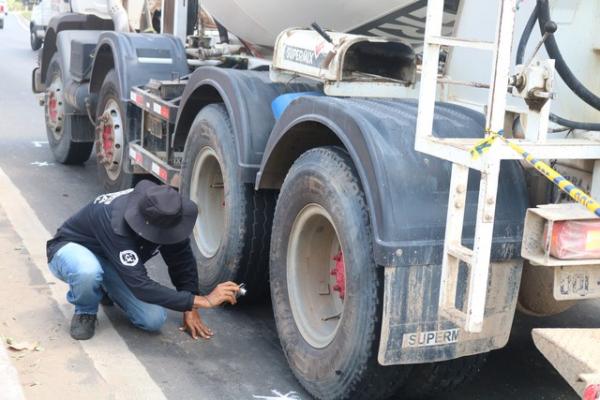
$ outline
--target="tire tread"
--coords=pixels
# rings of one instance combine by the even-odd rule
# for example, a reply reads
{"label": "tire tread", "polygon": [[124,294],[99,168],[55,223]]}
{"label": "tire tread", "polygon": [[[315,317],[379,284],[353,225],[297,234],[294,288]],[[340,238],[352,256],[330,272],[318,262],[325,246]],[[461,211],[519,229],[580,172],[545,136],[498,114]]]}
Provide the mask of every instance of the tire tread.
{"label": "tire tread", "polygon": [[[372,317],[363,335],[367,339],[360,344],[365,347],[358,351],[358,356],[351,359],[347,369],[354,371],[348,381],[340,380],[327,386],[307,380],[293,369],[295,376],[305,388],[310,391],[312,395],[319,399],[385,399],[393,395],[403,383],[411,367],[403,366],[397,366],[385,367],[380,365],[377,360],[381,322],[383,270],[379,269],[374,272],[378,275],[368,285],[368,290],[361,294],[369,299],[370,309],[366,309],[361,312]],[[344,149],[337,147],[320,147],[308,151],[298,158],[286,176],[286,180],[297,173],[297,169],[304,168],[307,161],[315,162],[321,170],[334,171],[334,176],[332,180],[351,189],[346,195],[354,198],[358,205],[357,209],[360,214],[368,236],[365,244],[367,253],[372,254],[371,225],[366,200],[356,171],[348,153]],[[280,286],[274,286],[272,296],[275,301],[285,296],[284,289]],[[292,316],[281,317],[276,315],[278,325],[294,324]],[[279,208],[288,207],[279,200],[276,207],[276,215],[284,211]],[[288,349],[284,349],[288,358],[293,357]],[[290,326],[284,326],[278,331],[285,332]],[[373,264],[364,267],[378,269],[377,265]],[[286,190],[285,183],[282,192]]]}
{"label": "tire tread", "polygon": [[[78,115],[65,115],[65,118],[61,140],[56,140],[48,125],[46,129],[49,145],[55,159],[61,164],[72,165],[82,164],[89,159],[93,146],[93,142],[76,142],[71,139],[71,130],[75,121],[79,121],[78,118],[85,118]],[[46,85],[48,88],[56,69],[62,75],[62,67],[59,55],[58,53],[54,53],[49,64],[48,70],[48,74],[46,78]]]}
{"label": "tire tread", "polygon": [[[230,190],[240,191],[236,194],[237,204],[230,205],[232,214],[239,215],[239,225],[236,231],[229,231],[227,241],[237,243],[232,246],[227,246],[229,252],[226,256],[226,264],[233,267],[233,272],[226,270],[227,266],[221,266],[222,270],[218,279],[232,280],[240,283],[245,282],[249,290],[247,296],[243,298],[243,302],[261,302],[269,295],[268,284],[268,261],[270,238],[275,199],[275,191],[255,191],[252,185],[233,181],[230,185]],[[220,121],[226,125],[220,129],[227,130],[231,137],[223,136],[219,133],[214,133],[223,149],[235,149],[235,140],[231,120],[224,104],[216,103],[205,106],[200,112],[196,118],[209,118],[218,125]],[[183,183],[183,192],[188,194],[194,157],[192,148],[198,147],[197,136],[200,131],[191,131],[187,139],[184,151],[184,165],[182,169]],[[206,291],[212,290],[217,282],[201,284],[201,290]],[[199,263],[206,263],[215,268],[211,261],[199,259]],[[192,130],[197,125],[196,121],[192,125]],[[237,168],[237,165],[232,165],[228,168]]]}

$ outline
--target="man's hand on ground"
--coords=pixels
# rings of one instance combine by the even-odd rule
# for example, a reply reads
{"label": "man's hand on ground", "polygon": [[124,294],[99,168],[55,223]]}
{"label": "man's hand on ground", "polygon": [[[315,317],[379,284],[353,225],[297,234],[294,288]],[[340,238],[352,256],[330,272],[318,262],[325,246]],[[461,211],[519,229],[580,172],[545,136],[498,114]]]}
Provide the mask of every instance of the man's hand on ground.
{"label": "man's hand on ground", "polygon": [[187,311],[183,313],[183,326],[179,329],[182,331],[186,331],[191,335],[193,339],[197,339],[201,337],[205,339],[210,339],[214,334],[211,329],[206,326],[203,322],[199,314],[195,309],[191,311]]}
{"label": "man's hand on ground", "polygon": [[236,304],[236,295],[239,291],[239,286],[233,282],[225,282],[218,285],[209,295],[205,296],[195,296],[194,301],[194,308],[212,308],[220,305],[227,302],[233,305]]}

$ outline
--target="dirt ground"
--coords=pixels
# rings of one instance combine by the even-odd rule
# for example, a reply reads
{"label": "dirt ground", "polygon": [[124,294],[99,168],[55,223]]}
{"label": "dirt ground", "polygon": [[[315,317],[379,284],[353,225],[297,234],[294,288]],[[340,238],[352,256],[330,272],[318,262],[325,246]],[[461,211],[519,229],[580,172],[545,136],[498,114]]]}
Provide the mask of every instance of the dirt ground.
{"label": "dirt ground", "polygon": [[[0,336],[11,360],[18,372],[26,399],[111,399],[109,388],[96,371],[90,360],[78,342],[70,338],[68,331],[69,324],[50,295],[49,286],[33,264],[25,247],[8,222],[4,210],[0,209],[0,275],[3,281],[0,305]],[[18,351],[11,349],[6,340],[21,344],[29,344],[31,348]]]}

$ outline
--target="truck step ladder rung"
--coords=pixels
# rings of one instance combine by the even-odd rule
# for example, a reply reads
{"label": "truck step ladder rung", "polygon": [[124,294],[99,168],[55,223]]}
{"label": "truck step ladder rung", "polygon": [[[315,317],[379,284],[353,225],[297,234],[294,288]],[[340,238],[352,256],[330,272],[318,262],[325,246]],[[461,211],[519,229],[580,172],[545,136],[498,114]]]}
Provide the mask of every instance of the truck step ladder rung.
{"label": "truck step ladder rung", "polygon": [[[428,0],[419,100],[415,146],[417,150],[452,162],[452,167],[441,275],[439,305],[441,315],[449,316],[453,323],[467,332],[478,333],[483,329],[492,243],[500,159],[496,157],[486,157],[473,160],[469,153],[470,148],[476,141],[471,139],[463,140],[452,138],[446,141],[434,137],[432,131],[438,81],[438,67],[441,46],[473,48],[492,51],[494,59],[490,75],[489,94],[485,128],[497,132],[503,129],[504,124],[510,67],[510,60],[517,0],[499,0],[497,28],[494,42],[487,42],[442,36],[444,0]],[[466,201],[469,167],[481,171],[475,230],[472,250],[461,245]],[[456,308],[459,266],[462,260],[468,265],[468,282],[461,311]]]}
{"label": "truck step ladder rung", "polygon": [[453,322],[457,325],[461,326],[465,325],[467,318],[467,314],[455,308],[446,308],[442,310],[443,317]]}
{"label": "truck step ladder rung", "polygon": [[465,39],[443,36],[431,36],[426,38],[426,43],[431,45],[468,48],[484,50],[493,51],[496,46],[494,42],[480,41]]}
{"label": "truck step ladder rung", "polygon": [[461,245],[450,245],[447,250],[448,254],[453,257],[460,261],[464,262],[468,265],[472,265],[473,255],[473,250],[465,247]]}

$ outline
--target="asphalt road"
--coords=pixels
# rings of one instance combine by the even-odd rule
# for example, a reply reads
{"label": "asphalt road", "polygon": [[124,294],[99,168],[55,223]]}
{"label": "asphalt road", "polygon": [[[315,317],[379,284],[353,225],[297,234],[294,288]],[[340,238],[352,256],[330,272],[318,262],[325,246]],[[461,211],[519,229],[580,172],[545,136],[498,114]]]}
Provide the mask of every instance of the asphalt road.
{"label": "asphalt road", "polygon": [[[161,334],[147,334],[131,327],[117,309],[107,310],[111,321],[127,344],[169,399],[252,399],[254,395],[272,395],[274,390],[284,394],[294,390],[302,400],[310,398],[299,386],[288,368],[277,338],[270,305],[256,307],[236,307],[205,312],[205,320],[217,334],[211,341],[194,341],[178,331],[181,314],[172,312]],[[27,28],[13,15],[9,15],[0,36],[0,166],[17,186],[49,232],[54,232],[62,221],[99,193],[94,159],[81,166],[65,166],[55,163],[47,146],[43,112],[30,88],[30,75],[37,55],[29,48]],[[544,319],[534,318],[517,315],[510,342],[506,348],[492,353],[476,381],[451,394],[444,394],[440,399],[571,399],[577,398],[568,386],[534,347],[529,333],[532,327],[600,325],[600,313],[596,303],[581,304],[561,315]],[[164,282],[169,282],[165,270],[159,261],[149,267],[152,275]]]}

